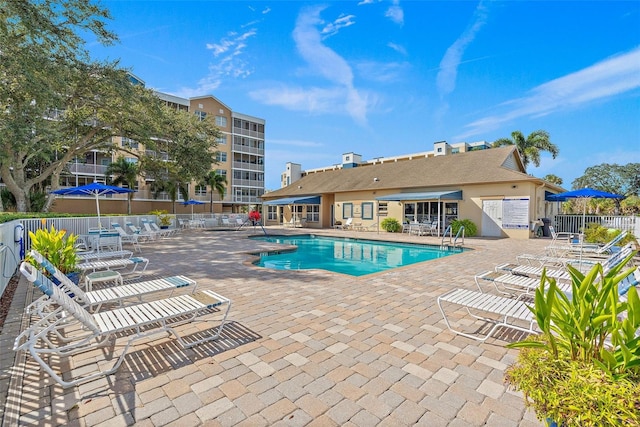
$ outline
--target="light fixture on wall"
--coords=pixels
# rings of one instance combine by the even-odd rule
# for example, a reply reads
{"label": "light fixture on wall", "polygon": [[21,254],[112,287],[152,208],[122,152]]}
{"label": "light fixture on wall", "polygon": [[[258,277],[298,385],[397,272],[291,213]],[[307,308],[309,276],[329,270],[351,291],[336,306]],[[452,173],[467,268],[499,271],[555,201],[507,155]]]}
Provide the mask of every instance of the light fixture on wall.
{"label": "light fixture on wall", "polygon": [[511,188],[513,189],[517,188],[517,185],[512,185]]}
{"label": "light fixture on wall", "polygon": [[375,177],[373,179],[374,182],[378,182],[379,180],[379,178]]}
{"label": "light fixture on wall", "polygon": [[302,186],[300,185],[299,184],[297,188],[299,189],[302,189]]}

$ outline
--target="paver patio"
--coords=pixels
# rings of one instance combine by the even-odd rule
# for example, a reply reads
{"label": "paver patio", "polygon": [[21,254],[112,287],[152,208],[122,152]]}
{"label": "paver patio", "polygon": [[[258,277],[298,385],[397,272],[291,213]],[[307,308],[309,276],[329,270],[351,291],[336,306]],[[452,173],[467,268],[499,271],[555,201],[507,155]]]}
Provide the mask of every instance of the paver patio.
{"label": "paver patio", "polygon": [[[435,302],[437,296],[455,287],[474,288],[473,275],[506,261],[513,261],[518,253],[541,251],[549,240],[466,239],[466,246],[475,250],[370,276],[354,277],[322,271],[273,271],[252,266],[247,252],[271,249],[275,245],[246,239],[253,229],[239,231],[186,231],[180,236],[143,245],[143,256],[150,258],[148,275],[186,275],[198,281],[198,289],[211,289],[233,300],[229,323],[220,339],[185,351],[170,338],[139,342],[116,374],[65,390],[56,384],[26,354],[11,352],[12,341],[23,327],[25,303],[39,296],[39,292],[22,280],[0,337],[0,398],[7,401],[0,405],[0,417],[4,425],[155,426],[264,426],[269,425],[308,426],[542,426],[531,411],[526,411],[520,394],[507,390],[503,382],[504,369],[515,359],[516,351],[505,349],[505,342],[523,337],[510,331],[482,343],[449,333]],[[77,355],[69,361],[52,360],[54,365],[73,376],[110,357],[111,347]],[[313,230],[317,233],[440,244],[437,238],[384,233]],[[270,234],[304,233],[312,230],[267,229]],[[471,320],[461,311],[451,316],[473,327]]]}

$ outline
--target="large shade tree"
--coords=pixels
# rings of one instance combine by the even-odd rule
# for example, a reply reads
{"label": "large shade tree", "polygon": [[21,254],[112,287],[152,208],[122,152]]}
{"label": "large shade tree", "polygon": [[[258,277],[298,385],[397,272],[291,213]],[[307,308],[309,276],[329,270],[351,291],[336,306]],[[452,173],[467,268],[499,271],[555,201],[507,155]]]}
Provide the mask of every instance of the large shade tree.
{"label": "large shade tree", "polygon": [[[91,150],[114,151],[113,137],[124,136],[134,139],[151,152],[161,152],[176,165],[176,170],[184,180],[199,179],[210,168],[219,131],[210,120],[199,121],[193,115],[168,108],[148,89],[132,83],[128,72],[114,63],[92,63],[83,49],[84,42],[78,33],[93,34],[101,43],[115,42],[115,36],[104,29],[104,21],[110,15],[88,0],[46,0],[24,2],[0,0],[0,99],[4,114],[0,126],[0,177],[14,197],[18,211],[26,211],[32,188],[42,188],[49,183],[52,189],[58,188],[60,175],[70,160]],[[144,166],[145,152],[134,153]],[[54,199],[50,196],[45,211]]]}
{"label": "large shade tree", "polygon": [[549,133],[543,130],[538,130],[533,132],[525,138],[523,134],[519,131],[512,132],[511,139],[507,138],[501,138],[493,142],[493,147],[498,147],[508,145],[515,145],[522,157],[523,165],[526,169],[529,163],[533,163],[537,168],[540,164],[540,158],[541,152],[545,151],[550,153],[555,160],[559,152],[559,148],[550,141]]}

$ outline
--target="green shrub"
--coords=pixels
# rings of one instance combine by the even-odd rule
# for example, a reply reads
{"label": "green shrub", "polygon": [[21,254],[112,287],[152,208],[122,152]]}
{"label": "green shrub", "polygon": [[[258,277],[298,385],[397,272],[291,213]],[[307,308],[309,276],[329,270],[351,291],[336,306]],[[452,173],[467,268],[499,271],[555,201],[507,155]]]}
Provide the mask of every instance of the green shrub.
{"label": "green shrub", "polygon": [[[31,240],[31,247],[42,255],[63,273],[70,273],[76,271],[78,259],[75,244],[78,236],[73,234],[67,235],[66,230],[56,230],[52,224],[49,230],[46,227],[46,220],[42,219],[42,223],[45,228],[36,230],[35,234],[29,230],[29,236]],[[37,263],[27,257],[27,260],[32,264],[37,267]]]}
{"label": "green shrub", "polygon": [[451,222],[451,224],[453,235],[457,234],[461,226],[464,226],[465,237],[474,237],[477,233],[477,227],[471,220],[467,219],[461,220],[455,220]]}
{"label": "green shrub", "polygon": [[544,274],[535,295],[535,304],[531,309],[541,333],[541,337],[530,337],[507,346],[521,349],[516,363],[507,370],[505,378],[512,387],[523,392],[526,404],[534,407],[539,420],[551,419],[564,426],[640,425],[640,341],[635,333],[640,327],[640,299],[634,286],[629,287],[626,301],[619,296],[619,286],[623,280],[631,280],[632,269],[622,270],[635,254],[633,253],[605,275],[601,264],[596,264],[586,275],[568,265],[572,280],[570,295],[561,292],[555,281]]}
{"label": "green shrub", "polygon": [[381,228],[387,231],[388,232],[399,232],[402,230],[402,226],[397,219],[393,218],[385,218],[381,223]]}
{"label": "green shrub", "polygon": [[[618,229],[609,229],[597,223],[589,223],[584,231],[584,238],[586,243],[606,244],[620,234],[622,231]],[[631,242],[636,241],[636,239],[633,233],[628,233],[626,237],[619,242],[617,246],[623,246]]]}

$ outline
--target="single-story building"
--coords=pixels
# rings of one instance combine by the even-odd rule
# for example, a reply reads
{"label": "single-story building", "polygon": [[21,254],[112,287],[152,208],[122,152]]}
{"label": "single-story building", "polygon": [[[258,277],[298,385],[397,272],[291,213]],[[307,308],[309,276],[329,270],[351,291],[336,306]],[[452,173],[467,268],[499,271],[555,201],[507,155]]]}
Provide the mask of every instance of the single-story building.
{"label": "single-story building", "polygon": [[384,218],[394,218],[401,222],[436,223],[440,233],[455,219],[469,219],[477,226],[479,235],[487,237],[508,237],[524,239],[531,237],[532,222],[540,218],[551,218],[556,212],[559,204],[545,201],[545,197],[565,190],[559,186],[527,174],[515,145],[454,154],[411,156],[365,162],[344,162],[354,158],[350,155],[343,155],[343,164],[336,167],[306,172],[302,177],[283,188],[262,195],[264,220],[267,225],[301,225],[312,228],[331,228],[338,221],[345,223],[350,217],[353,223],[366,230],[378,230]]}

